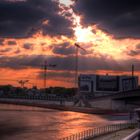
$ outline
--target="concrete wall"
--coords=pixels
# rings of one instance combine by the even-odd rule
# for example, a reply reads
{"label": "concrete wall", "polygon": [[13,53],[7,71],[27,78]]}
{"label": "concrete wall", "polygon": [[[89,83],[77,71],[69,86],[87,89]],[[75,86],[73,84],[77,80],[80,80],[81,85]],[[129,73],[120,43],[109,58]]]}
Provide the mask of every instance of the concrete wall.
{"label": "concrete wall", "polygon": [[[94,108],[98,108],[112,110],[124,111],[128,111],[134,109],[138,107],[138,105],[134,105],[126,102],[122,100],[113,100],[110,98],[103,98],[99,99],[90,101],[86,101],[90,104],[91,109],[92,107]],[[14,104],[18,103],[30,105],[37,106],[35,105],[40,106],[44,106],[44,107],[49,105],[52,106],[62,105],[69,106],[69,107],[74,105],[74,102],[72,101],[54,101],[40,100],[36,100],[20,99],[12,99],[0,98],[0,102],[5,101],[3,102],[12,103],[16,103]],[[137,103],[139,103],[138,100]],[[135,101],[134,103],[136,103]]]}
{"label": "concrete wall", "polygon": [[112,100],[112,108],[113,110],[117,110],[124,111],[122,110],[126,111],[127,110],[126,105],[127,104],[123,101],[119,100]]}
{"label": "concrete wall", "polygon": [[36,105],[34,104],[39,105],[67,105],[68,106],[73,105],[73,102],[65,101],[64,102],[56,101],[41,100],[34,100],[20,99],[10,99],[2,98],[4,99],[0,98],[0,102],[15,103],[17,103],[26,104],[24,105],[28,104],[32,104]]}
{"label": "concrete wall", "polygon": [[[131,109],[132,107],[132,105],[127,104],[123,101],[119,100],[103,99],[101,100],[96,100],[98,101],[95,100],[91,102],[90,103],[92,107],[95,107],[105,109],[115,110],[122,111],[127,111]],[[134,109],[136,106],[133,106]]]}
{"label": "concrete wall", "polygon": [[109,99],[105,99],[107,100],[96,100],[98,101],[95,100],[90,102],[90,105],[93,107],[101,108],[106,109],[112,109],[112,101]]}

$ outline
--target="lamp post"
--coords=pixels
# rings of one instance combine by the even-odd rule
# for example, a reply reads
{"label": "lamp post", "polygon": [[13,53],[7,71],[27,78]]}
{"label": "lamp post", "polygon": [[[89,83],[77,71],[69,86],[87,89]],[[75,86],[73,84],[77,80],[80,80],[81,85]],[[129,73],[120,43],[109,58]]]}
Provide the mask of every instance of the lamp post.
{"label": "lamp post", "polygon": [[75,74],[75,87],[77,88],[76,92],[77,96],[79,94],[78,83],[78,61],[79,63],[78,59],[79,61],[78,57],[79,49],[84,50],[82,51],[87,52],[84,48],[79,45],[79,44],[76,43],[74,44],[76,48],[76,61]]}

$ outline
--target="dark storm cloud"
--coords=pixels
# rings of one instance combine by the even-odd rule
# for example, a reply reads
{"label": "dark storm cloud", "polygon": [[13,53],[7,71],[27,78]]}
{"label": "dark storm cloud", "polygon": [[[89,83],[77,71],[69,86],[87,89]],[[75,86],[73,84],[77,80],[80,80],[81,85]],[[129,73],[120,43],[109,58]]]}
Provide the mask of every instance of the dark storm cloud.
{"label": "dark storm cloud", "polygon": [[70,46],[70,43],[66,42],[64,43],[63,43],[59,45],[55,45],[52,51],[54,51],[52,52],[56,54],[67,55],[74,54],[75,53],[75,49],[74,46]]}
{"label": "dark storm cloud", "polygon": [[83,18],[82,23],[88,25],[95,24],[100,28],[112,34],[116,37],[118,38],[133,37],[139,38],[140,36],[140,12],[140,1],[138,0],[78,0],[75,4],[74,10],[80,14],[81,14]]}
{"label": "dark storm cloud", "polygon": [[21,52],[20,49],[16,49],[18,50],[14,51],[14,54],[19,54]]}
{"label": "dark storm cloud", "polygon": [[6,53],[12,50],[12,48],[8,48],[0,50],[0,53]]}
{"label": "dark storm cloud", "polygon": [[24,56],[20,56],[10,57],[4,56],[0,58],[0,67],[6,67],[14,69],[21,69],[29,67],[36,68],[43,68],[43,66],[46,59],[49,64],[57,64],[57,65],[56,69],[61,70],[65,69],[66,70],[74,69],[74,64],[75,58],[70,58],[66,57],[68,58],[64,58],[53,56],[47,57],[44,55],[22,55]]}
{"label": "dark storm cloud", "polygon": [[33,49],[33,44],[29,43],[25,43],[23,46],[23,48],[29,50],[29,49]]}
{"label": "dark storm cloud", "polygon": [[4,44],[3,45],[4,39],[0,39],[0,45],[3,46]]}
{"label": "dark storm cloud", "polygon": [[[17,1],[11,2],[9,1],[4,0],[0,1],[0,37],[19,38],[31,36],[34,33],[39,30],[43,30],[43,34],[56,35],[72,35],[73,31],[71,29],[71,21],[67,19],[61,15],[58,14],[60,11],[61,10],[58,5],[58,2],[50,0],[35,0]],[[48,24],[43,24],[43,21],[47,20],[48,20]]]}
{"label": "dark storm cloud", "polygon": [[136,44],[136,49],[139,49],[140,51],[140,44],[138,44],[137,46]]}
{"label": "dark storm cloud", "polygon": [[8,41],[8,45],[16,45],[16,41]]}
{"label": "dark storm cloud", "polygon": [[[52,50],[54,54],[66,55],[70,55],[74,54],[75,56],[76,50],[76,49],[74,45],[73,46],[68,42],[64,42],[64,43],[57,45],[51,46],[54,48]],[[82,55],[92,54],[94,52],[92,51],[88,51],[90,50],[86,51],[85,51],[81,49],[80,50],[79,48],[78,53]],[[83,43],[84,48],[88,48],[89,46],[88,47],[89,43],[88,45],[86,43],[86,45]],[[91,47],[92,44],[90,44],[90,46]]]}
{"label": "dark storm cloud", "polygon": [[38,68],[42,66],[44,62],[45,58],[45,56],[39,55],[35,56],[35,55],[28,56],[27,54],[27,56],[23,55],[25,56],[18,55],[20,56],[10,57],[6,56],[0,57],[0,67],[6,68],[7,66],[7,68],[18,69],[23,69],[29,67],[36,67]]}
{"label": "dark storm cloud", "polygon": [[[75,70],[75,57],[70,56],[66,57],[62,57],[52,56],[47,57],[44,55],[31,55],[29,56],[24,56],[6,57],[7,56],[0,57],[0,67],[6,68],[17,69],[22,69],[31,67],[32,68],[43,68],[44,61],[47,60],[48,64],[56,64],[56,67],[54,68],[49,67],[48,69],[61,70],[69,71],[70,70]],[[140,70],[140,63],[139,59],[133,59],[117,61],[113,60],[113,59],[102,56],[101,58],[93,57],[80,57],[79,60],[79,70],[85,71],[88,70],[94,70],[92,71],[99,70],[110,70],[123,71],[127,71],[131,70],[131,66],[133,63],[136,67],[135,66],[135,70]]]}
{"label": "dark storm cloud", "polygon": [[127,53],[129,54],[127,55],[134,56],[140,55],[140,50],[130,50],[131,51]]}
{"label": "dark storm cloud", "polygon": [[136,56],[140,55],[140,44],[137,44],[135,47],[135,49],[128,51],[127,54],[131,56]]}
{"label": "dark storm cloud", "polygon": [[[75,73],[72,73],[68,71],[58,72],[54,71],[52,72],[48,71],[47,74],[47,78],[54,78],[54,79],[58,77],[59,78],[63,78],[61,77],[66,78],[73,78],[75,75]],[[39,72],[38,77],[42,79],[44,78],[44,72],[40,71],[42,72]]]}

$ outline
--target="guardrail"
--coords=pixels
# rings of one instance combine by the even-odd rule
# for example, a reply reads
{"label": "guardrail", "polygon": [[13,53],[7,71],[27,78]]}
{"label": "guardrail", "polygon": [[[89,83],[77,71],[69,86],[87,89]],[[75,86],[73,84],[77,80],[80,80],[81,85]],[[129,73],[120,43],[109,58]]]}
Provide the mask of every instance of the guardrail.
{"label": "guardrail", "polygon": [[17,96],[11,95],[13,96],[0,96],[0,98],[7,98],[11,99],[9,98],[16,99],[25,99],[38,100],[42,100],[55,101],[74,101],[74,98],[71,97],[67,98],[58,97],[48,96],[32,96],[34,95],[30,96],[32,95],[21,96]]}
{"label": "guardrail", "polygon": [[114,124],[110,125],[97,128],[91,129],[75,134],[72,135],[64,138],[58,139],[61,140],[87,140],[91,138],[94,138],[101,135],[106,134],[117,131],[129,128],[133,128],[137,127],[137,122],[126,122],[128,123],[124,123]]}
{"label": "guardrail", "polygon": [[138,127],[139,129],[134,132],[128,136],[123,139],[124,140],[136,140],[134,139],[139,140],[140,140],[140,112],[140,108],[135,110],[137,114],[138,118],[137,121],[138,119]]}
{"label": "guardrail", "polygon": [[140,134],[140,130],[139,129],[137,130],[122,140],[133,140],[137,138],[138,138],[137,140],[140,140],[140,136],[139,138],[138,137]]}

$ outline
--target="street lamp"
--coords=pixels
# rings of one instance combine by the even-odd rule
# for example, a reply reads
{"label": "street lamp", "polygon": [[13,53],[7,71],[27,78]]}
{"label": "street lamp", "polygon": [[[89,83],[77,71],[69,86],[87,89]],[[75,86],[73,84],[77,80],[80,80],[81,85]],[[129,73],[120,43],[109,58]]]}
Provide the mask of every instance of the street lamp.
{"label": "street lamp", "polygon": [[76,71],[75,76],[75,87],[77,87],[77,89],[76,94],[80,93],[78,91],[78,57],[79,49],[84,50],[82,51],[87,52],[84,48],[79,45],[79,44],[76,43],[74,44],[76,48],[76,62],[75,73]]}

